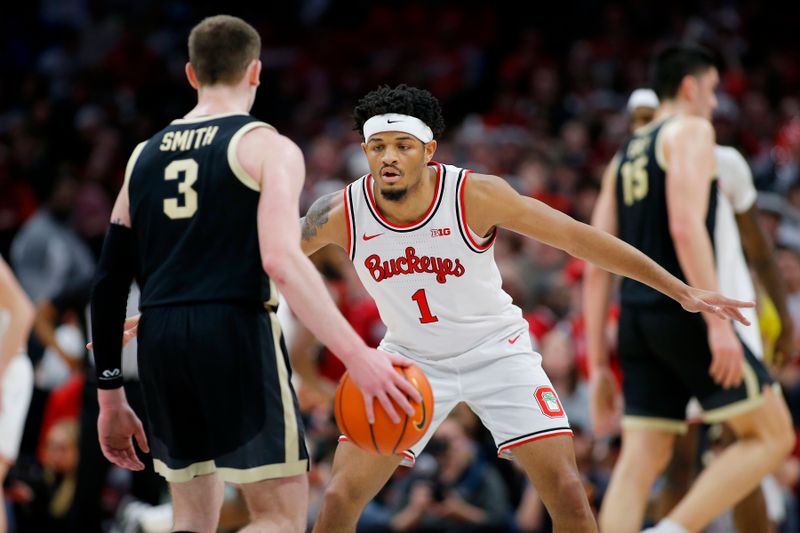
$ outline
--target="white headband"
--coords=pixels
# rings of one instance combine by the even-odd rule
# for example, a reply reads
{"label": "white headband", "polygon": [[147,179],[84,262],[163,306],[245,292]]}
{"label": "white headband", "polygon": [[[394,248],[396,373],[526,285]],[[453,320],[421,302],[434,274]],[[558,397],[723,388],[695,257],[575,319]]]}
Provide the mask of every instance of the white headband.
{"label": "white headband", "polygon": [[372,117],[365,122],[363,128],[364,137],[367,142],[373,134],[391,131],[397,131],[407,133],[414,136],[424,143],[427,143],[433,140],[433,131],[423,121],[415,117],[403,114],[389,113],[390,114],[377,115]]}

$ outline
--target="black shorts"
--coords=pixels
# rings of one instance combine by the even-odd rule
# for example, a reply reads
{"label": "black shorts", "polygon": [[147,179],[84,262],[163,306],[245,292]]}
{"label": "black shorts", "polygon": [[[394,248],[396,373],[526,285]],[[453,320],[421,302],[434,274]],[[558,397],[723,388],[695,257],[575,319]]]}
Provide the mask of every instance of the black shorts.
{"label": "black shorts", "polygon": [[308,470],[309,464],[298,404],[290,381],[291,373],[285,344],[275,314],[254,306],[214,303],[150,308],[143,311],[138,332],[138,358],[140,377],[149,421],[148,436],[156,471],[173,483],[186,481],[196,476],[215,472],[226,481],[244,483],[302,474]]}
{"label": "black shorts", "polygon": [[710,423],[716,423],[756,407],[763,401],[762,393],[763,385],[773,383],[769,373],[748,347],[742,343],[745,356],[742,382],[738,387],[726,389],[715,383],[709,372],[712,357],[707,338],[707,327],[701,315],[689,313],[678,307],[654,308],[623,305],[619,319],[618,350],[623,373],[623,389],[625,400],[625,426],[668,430],[679,432],[685,431],[686,407],[691,397],[696,397],[704,410],[703,419]]}

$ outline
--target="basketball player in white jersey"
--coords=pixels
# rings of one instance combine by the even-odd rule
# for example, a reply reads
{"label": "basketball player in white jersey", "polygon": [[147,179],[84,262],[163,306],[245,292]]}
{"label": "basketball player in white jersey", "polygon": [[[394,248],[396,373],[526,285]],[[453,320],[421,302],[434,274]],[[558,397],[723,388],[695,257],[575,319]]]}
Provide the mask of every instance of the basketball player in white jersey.
{"label": "basketball player in white jersey", "polygon": [[8,264],[0,256],[0,532],[5,532],[7,527],[2,485],[9,468],[16,460],[33,388],[33,372],[30,360],[24,350],[33,321],[34,307],[15,278]]}
{"label": "basketball player in white jersey", "polygon": [[[308,255],[330,243],[347,250],[367,291],[374,297],[388,330],[380,349],[412,359],[428,375],[436,401],[430,431],[410,450],[396,457],[375,456],[343,440],[336,451],[330,483],[315,527],[317,531],[353,531],[362,510],[401,463],[411,464],[443,419],[458,402],[465,401],[491,431],[501,457],[515,458],[535,485],[554,522],[555,532],[596,531],[596,525],[577,472],[567,417],[541,365],[541,357],[532,348],[525,319],[501,287],[502,281],[493,258],[492,244],[500,227],[534,238],[620,274],[638,279],[666,293],[690,311],[708,310],[722,316],[743,318],[736,308],[743,304],[685,285],[636,250],[537,201],[517,194],[503,179],[432,161],[444,125],[438,102],[429,92],[402,85],[373,91],[361,100],[354,113],[371,172],[343,190],[318,199],[302,222],[302,248]],[[480,522],[481,510],[455,497],[441,511],[470,522]]]}
{"label": "basketball player in white jersey", "polygon": [[[725,422],[740,439],[703,472],[683,499],[653,531],[675,533],[700,530],[718,514],[749,494],[792,448],[794,438],[787,409],[755,351],[761,347],[757,329],[737,334],[731,324],[713,317],[688,315],[645,287],[622,282],[618,349],[624,373],[625,415],[622,428],[623,447],[599,516],[603,530],[626,533],[640,530],[651,485],[669,462],[676,435],[686,432],[685,410],[691,396],[696,396],[703,407],[703,419],[710,423]],[[676,273],[706,288],[718,287],[753,299],[755,293],[743,260],[730,200],[738,212],[752,202],[754,194],[741,194],[740,171],[730,168],[730,152],[723,150],[715,155],[714,134],[709,121],[716,102],[714,92],[719,76],[712,57],[705,50],[687,44],[667,48],[655,58],[653,82],[661,102],[652,124],[638,129],[627,139],[607,170],[592,221],[596,226],[633,243]],[[607,429],[615,388],[607,363],[604,326],[610,292],[609,276],[589,266],[583,291],[594,416],[599,430]],[[769,247],[762,238],[760,245],[747,248],[754,262],[769,259]],[[759,231],[755,216],[741,226],[744,233]],[[730,196],[720,195],[714,179],[720,177],[720,188],[728,187]],[[779,284],[775,268],[765,278]]]}

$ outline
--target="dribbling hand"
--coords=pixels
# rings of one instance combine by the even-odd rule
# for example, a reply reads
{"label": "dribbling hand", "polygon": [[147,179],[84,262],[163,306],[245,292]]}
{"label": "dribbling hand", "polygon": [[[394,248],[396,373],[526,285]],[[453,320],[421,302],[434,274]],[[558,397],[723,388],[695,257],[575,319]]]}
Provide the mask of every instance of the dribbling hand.
{"label": "dribbling hand", "polygon": [[393,402],[410,416],[415,415],[415,410],[409,401],[420,402],[422,398],[418,390],[399,373],[393,369],[393,365],[404,366],[409,366],[413,363],[408,359],[392,354],[378,350],[367,348],[364,355],[354,360],[358,362],[347,367],[349,375],[361,392],[364,398],[367,417],[370,424],[375,422],[373,400],[377,400],[394,423],[400,423],[400,418],[394,406]]}

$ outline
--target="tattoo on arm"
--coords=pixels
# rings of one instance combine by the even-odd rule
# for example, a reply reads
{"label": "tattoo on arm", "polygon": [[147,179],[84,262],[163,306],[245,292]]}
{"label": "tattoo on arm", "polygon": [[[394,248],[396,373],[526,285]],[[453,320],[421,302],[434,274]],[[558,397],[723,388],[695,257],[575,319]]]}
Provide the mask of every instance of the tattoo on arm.
{"label": "tattoo on arm", "polygon": [[333,208],[333,202],[334,196],[342,193],[331,193],[318,199],[313,203],[305,217],[301,218],[302,240],[308,240],[316,236],[318,229],[322,226],[327,223],[331,209]]}

